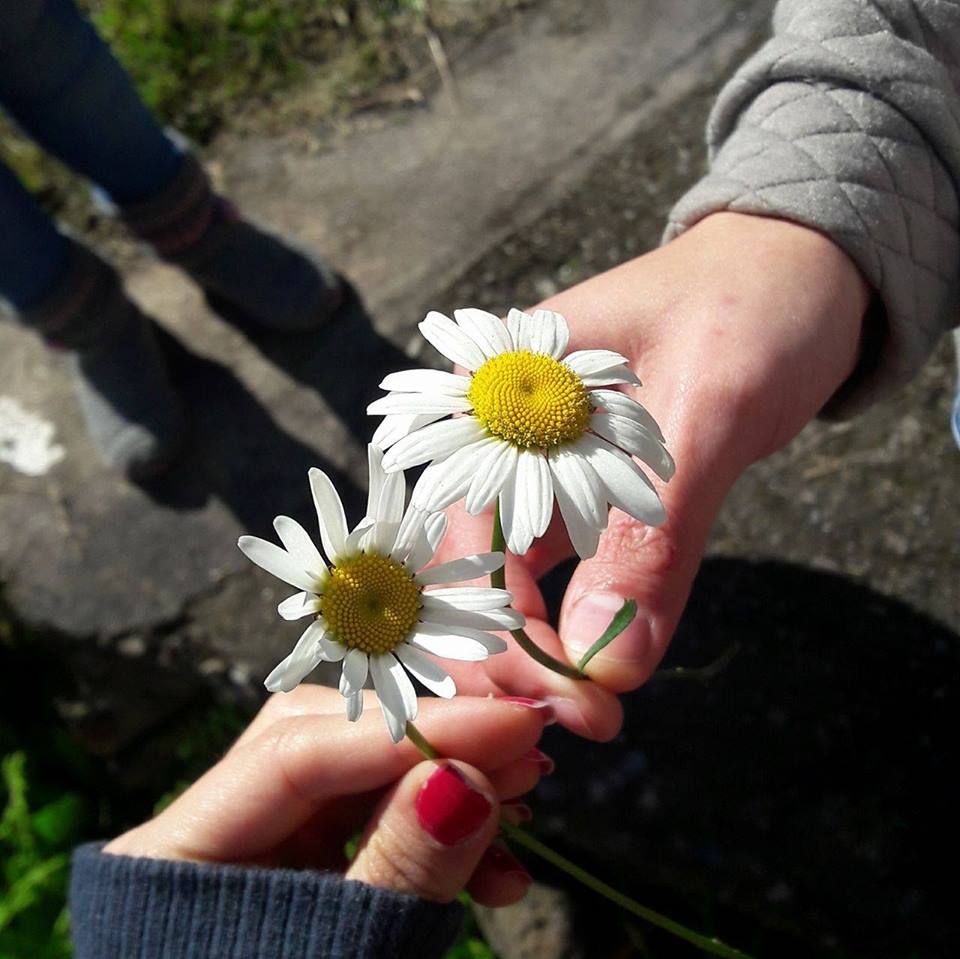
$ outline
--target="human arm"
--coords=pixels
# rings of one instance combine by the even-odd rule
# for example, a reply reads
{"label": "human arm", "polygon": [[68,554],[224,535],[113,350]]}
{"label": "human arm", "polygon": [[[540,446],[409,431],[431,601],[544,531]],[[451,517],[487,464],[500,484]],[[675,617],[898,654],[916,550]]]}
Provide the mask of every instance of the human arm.
{"label": "human arm", "polygon": [[[711,171],[674,208],[664,247],[551,299],[547,304],[568,317],[576,348],[599,346],[627,353],[645,386],[634,394],[658,418],[678,468],[672,483],[660,487],[670,517],[662,529],[648,530],[614,510],[597,556],[578,567],[564,601],[559,630],[570,660],[596,637],[621,596],[636,597],[642,610],[634,626],[592,662],[588,672],[611,690],[631,690],[648,676],[666,649],[724,494],[745,467],[786,442],[817,412],[848,416],[906,381],[957,316],[957,183],[960,179],[954,63],[960,62],[960,8],[956,4],[827,0],[788,1],[778,5],[774,36],[723,90],[710,123]],[[578,697],[563,721],[580,733],[603,739],[616,731],[617,717],[607,701],[574,692],[572,682],[500,656],[477,681],[532,694]],[[560,657],[565,647],[546,623],[535,577],[570,552],[558,530],[512,567],[508,579],[541,644]],[[491,524],[457,513],[446,543],[482,542]],[[608,588],[614,594],[604,615],[585,623],[581,601]]]}
{"label": "human arm", "polygon": [[[464,699],[423,702],[420,727],[442,754],[461,757],[454,765],[423,762],[409,741],[393,746],[373,708],[356,725],[345,722],[338,692],[306,685],[291,694],[276,694],[223,760],[159,815],[108,844],[103,851],[85,846],[77,853],[71,891],[71,914],[78,959],[164,959],[201,957],[340,956],[440,956],[460,923],[459,906],[449,903],[465,885],[479,902],[498,906],[521,898],[530,879],[506,851],[492,846],[501,801],[521,796],[539,780],[544,764],[527,756],[542,732],[544,713],[508,703]],[[357,856],[347,864],[343,844],[364,829]]]}

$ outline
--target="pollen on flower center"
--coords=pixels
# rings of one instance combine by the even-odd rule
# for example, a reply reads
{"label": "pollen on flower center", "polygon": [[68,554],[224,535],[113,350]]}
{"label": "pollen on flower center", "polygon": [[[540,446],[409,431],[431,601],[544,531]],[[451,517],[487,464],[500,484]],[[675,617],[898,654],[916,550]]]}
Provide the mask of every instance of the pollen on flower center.
{"label": "pollen on flower center", "polygon": [[417,621],[421,591],[406,568],[389,558],[375,553],[368,553],[347,559],[332,568],[321,599],[320,612],[335,640],[347,648],[355,648],[372,655],[379,655],[390,651],[406,638]]}
{"label": "pollen on flower center", "polygon": [[476,418],[490,433],[520,448],[549,448],[578,439],[586,430],[589,424],[591,409],[587,391],[579,377],[571,370],[550,356],[525,351],[498,354],[486,362],[474,374],[468,394]]}

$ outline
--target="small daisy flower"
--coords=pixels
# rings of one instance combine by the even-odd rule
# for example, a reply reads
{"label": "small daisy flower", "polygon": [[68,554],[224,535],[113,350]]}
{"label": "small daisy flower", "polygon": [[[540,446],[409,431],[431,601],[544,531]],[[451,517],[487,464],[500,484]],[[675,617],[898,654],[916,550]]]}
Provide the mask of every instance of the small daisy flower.
{"label": "small daisy flower", "polygon": [[480,309],[463,309],[455,312],[455,322],[434,310],[419,326],[425,338],[450,360],[470,371],[469,377],[425,368],[387,375],[380,387],[392,392],[368,406],[368,413],[385,415],[372,440],[386,452],[383,465],[387,473],[429,463],[414,491],[410,507],[415,510],[437,512],[465,496],[468,513],[479,514],[498,498],[506,544],[513,553],[522,554],[546,531],[556,499],[574,548],[583,559],[594,555],[607,521],[609,504],[654,527],[667,518],[658,494],[632,457],[637,457],[666,482],[673,476],[674,464],[657,423],[643,406],[613,386],[640,383],[623,355],[607,350],[582,350],[566,354],[570,331],[559,313],[540,309],[529,315],[513,308],[504,322]]}
{"label": "small daisy flower", "polygon": [[453,679],[428,654],[462,661],[480,661],[507,648],[505,641],[491,632],[522,628],[524,617],[508,607],[512,599],[509,591],[494,588],[444,585],[482,577],[504,565],[503,553],[474,554],[426,569],[446,531],[446,518],[439,513],[404,522],[405,485],[402,471],[387,475],[381,466],[382,452],[369,446],[370,486],[366,517],[349,533],[341,500],[327,475],[317,468],[308,472],[326,562],[305,529],[291,518],[279,515],[273,523],[283,547],[253,536],[241,536],[238,546],[257,565],[300,590],[279,604],[278,613],[286,620],[312,617],[292,652],[269,675],[264,683],[270,691],[291,691],[322,661],[343,662],[339,690],[345,698],[348,720],[357,721],[363,709],[362,687],[371,677],[392,739],[398,743],[405,735],[406,723],[417,716],[417,697],[410,675],[438,696],[449,698],[457,693]]}

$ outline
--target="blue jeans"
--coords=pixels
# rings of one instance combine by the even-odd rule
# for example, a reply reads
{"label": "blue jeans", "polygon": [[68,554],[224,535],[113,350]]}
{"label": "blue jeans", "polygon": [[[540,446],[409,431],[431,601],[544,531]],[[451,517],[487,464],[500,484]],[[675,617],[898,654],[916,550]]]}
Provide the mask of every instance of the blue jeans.
{"label": "blue jeans", "polygon": [[[129,203],[155,195],[174,180],[183,160],[182,153],[166,135],[137,94],[130,79],[89,22],[81,16],[72,0],[0,0],[0,104],[37,143],[102,189],[117,203]],[[65,266],[68,243],[8,168],[0,167],[0,296],[22,310],[42,300]]]}

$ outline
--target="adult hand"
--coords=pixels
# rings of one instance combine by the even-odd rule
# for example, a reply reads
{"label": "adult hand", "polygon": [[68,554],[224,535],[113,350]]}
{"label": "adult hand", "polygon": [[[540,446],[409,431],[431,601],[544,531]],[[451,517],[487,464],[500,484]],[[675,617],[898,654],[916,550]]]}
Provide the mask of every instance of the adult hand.
{"label": "adult hand", "polygon": [[[345,871],[346,877],[440,902],[451,901],[464,886],[482,904],[499,907],[521,899],[531,879],[515,857],[494,841],[502,803],[527,793],[550,767],[549,759],[534,749],[549,713],[510,702],[464,698],[422,701],[418,727],[443,756],[457,756],[456,761],[424,761],[408,740],[394,746],[371,699],[359,722],[347,723],[338,691],[305,684],[293,692],[274,695],[224,758],[159,815],[110,842],[104,852],[138,857]],[[344,844],[366,824],[354,861],[346,861]],[[502,808],[511,819],[522,815],[523,807],[506,803]]]}
{"label": "adult hand", "polygon": [[[570,350],[604,347],[626,355],[645,386],[627,391],[648,408],[660,425],[678,467],[669,485],[656,482],[669,517],[665,525],[653,530],[614,508],[595,557],[579,564],[565,594],[558,633],[547,623],[537,578],[573,553],[557,514],[547,534],[525,555],[508,562],[507,585],[514,593],[514,604],[527,615],[531,638],[554,656],[574,663],[601,634],[625,599],[636,598],[640,612],[626,631],[590,662],[588,673],[598,686],[565,679],[534,663],[515,645],[482,666],[455,669],[460,690],[479,695],[492,689],[552,700],[563,725],[590,738],[607,739],[619,729],[620,709],[609,693],[634,689],[648,678],[665,652],[682,611],[714,521],[726,493],[748,465],[782,447],[800,431],[851,373],[858,355],[862,320],[871,292],[853,262],[829,239],[810,229],[778,220],[722,212],[708,217],[668,245],[581,284],[540,304],[565,316],[571,328]],[[437,562],[490,548],[491,515],[472,517],[456,505]]]}

